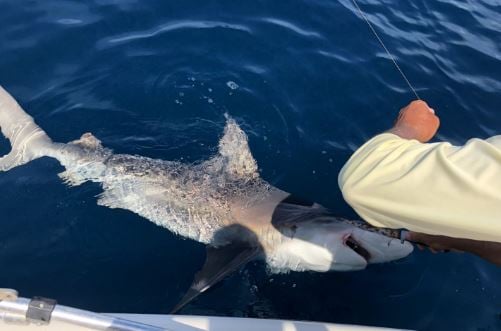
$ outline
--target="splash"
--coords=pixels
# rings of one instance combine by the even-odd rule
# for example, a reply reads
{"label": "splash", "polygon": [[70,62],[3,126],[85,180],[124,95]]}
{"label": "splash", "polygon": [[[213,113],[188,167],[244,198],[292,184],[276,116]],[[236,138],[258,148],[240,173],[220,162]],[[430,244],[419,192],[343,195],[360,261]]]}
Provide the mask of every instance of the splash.
{"label": "splash", "polygon": [[232,81],[228,81],[226,84],[231,90],[235,90],[239,88],[239,85],[236,83]]}

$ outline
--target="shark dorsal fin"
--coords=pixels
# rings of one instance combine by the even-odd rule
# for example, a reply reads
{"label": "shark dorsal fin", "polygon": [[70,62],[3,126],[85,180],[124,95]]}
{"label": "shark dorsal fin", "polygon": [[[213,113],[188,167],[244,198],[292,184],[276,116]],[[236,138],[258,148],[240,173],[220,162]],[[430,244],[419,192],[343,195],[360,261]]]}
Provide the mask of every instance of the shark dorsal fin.
{"label": "shark dorsal fin", "polygon": [[175,313],[199,295],[231,273],[235,271],[255,257],[259,254],[259,248],[247,245],[241,242],[236,242],[220,247],[215,247],[207,246],[207,252],[206,261],[203,267],[195,276],[192,284],[186,294],[170,313]]}
{"label": "shark dorsal fin", "polygon": [[239,126],[234,119],[226,115],[227,120],[223,136],[219,142],[219,153],[225,160],[225,171],[236,178],[249,179],[253,179],[259,177],[257,163],[253,157],[249,148],[247,135],[245,133]]}

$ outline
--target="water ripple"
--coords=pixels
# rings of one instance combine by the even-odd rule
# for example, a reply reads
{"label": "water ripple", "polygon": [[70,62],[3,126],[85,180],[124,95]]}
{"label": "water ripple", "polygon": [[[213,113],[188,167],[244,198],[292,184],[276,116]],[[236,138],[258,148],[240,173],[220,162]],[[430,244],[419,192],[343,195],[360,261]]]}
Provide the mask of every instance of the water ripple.
{"label": "water ripple", "polygon": [[274,25],[282,27],[304,37],[310,37],[324,39],[322,35],[321,34],[317,32],[304,29],[293,23],[286,21],[282,19],[267,17],[269,18],[262,18],[261,21],[273,24]]}
{"label": "water ripple", "polygon": [[217,21],[193,21],[178,21],[170,22],[148,30],[124,34],[107,38],[98,42],[98,47],[101,48],[105,45],[111,46],[136,40],[141,39],[151,38],[164,33],[184,29],[210,29],[219,28],[228,29],[251,33],[251,30],[246,26],[239,24],[233,24]]}

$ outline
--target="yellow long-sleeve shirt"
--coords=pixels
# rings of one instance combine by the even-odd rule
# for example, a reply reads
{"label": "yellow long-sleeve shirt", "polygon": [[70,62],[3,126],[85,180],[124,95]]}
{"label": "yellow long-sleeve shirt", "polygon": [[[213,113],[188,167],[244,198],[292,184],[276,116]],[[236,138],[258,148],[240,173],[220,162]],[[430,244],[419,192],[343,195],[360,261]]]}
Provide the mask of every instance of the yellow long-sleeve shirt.
{"label": "yellow long-sleeve shirt", "polygon": [[405,228],[413,231],[462,238],[501,242],[501,135],[486,140],[472,139],[460,147],[445,143],[424,144],[414,140],[403,139],[393,134],[385,133],[373,138],[358,149],[341,170],[338,180],[345,199],[361,217],[374,226],[393,228]]}

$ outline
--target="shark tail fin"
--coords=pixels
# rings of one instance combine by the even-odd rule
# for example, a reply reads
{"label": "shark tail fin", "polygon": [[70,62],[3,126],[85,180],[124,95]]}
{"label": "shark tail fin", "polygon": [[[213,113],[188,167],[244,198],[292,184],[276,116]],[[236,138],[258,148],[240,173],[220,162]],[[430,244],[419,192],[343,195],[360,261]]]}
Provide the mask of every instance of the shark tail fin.
{"label": "shark tail fin", "polygon": [[0,128],[3,135],[10,140],[11,150],[7,155],[0,157],[0,171],[6,171],[29,162],[37,158],[44,156],[49,155],[53,145],[52,141],[47,135],[21,107],[11,95],[0,86]]}

